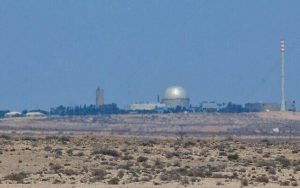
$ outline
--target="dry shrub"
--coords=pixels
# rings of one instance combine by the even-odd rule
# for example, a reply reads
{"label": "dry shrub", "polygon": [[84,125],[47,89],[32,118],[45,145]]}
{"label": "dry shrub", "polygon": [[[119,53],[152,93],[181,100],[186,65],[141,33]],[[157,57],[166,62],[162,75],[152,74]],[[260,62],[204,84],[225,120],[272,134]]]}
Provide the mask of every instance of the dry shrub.
{"label": "dry shrub", "polygon": [[57,173],[61,172],[64,167],[61,165],[57,163],[57,164],[50,163],[49,165],[51,170],[52,170],[56,173]]}
{"label": "dry shrub", "polygon": [[164,164],[158,157],[154,162],[154,164],[155,168],[162,169],[164,168]]}
{"label": "dry shrub", "polygon": [[53,149],[52,148],[51,146],[48,146],[44,147],[44,150],[48,152],[49,152]]}
{"label": "dry shrub", "polygon": [[275,161],[279,162],[282,166],[284,168],[286,168],[290,166],[291,165],[291,161],[284,156],[277,156],[275,159]]}
{"label": "dry shrub", "polygon": [[247,170],[244,168],[242,168],[238,171],[241,172],[245,173]]}
{"label": "dry shrub", "polygon": [[63,152],[63,149],[62,148],[58,148],[51,151],[54,152],[56,158],[60,158],[63,154],[62,150]]}
{"label": "dry shrub", "polygon": [[269,174],[275,175],[276,173],[276,169],[274,168],[268,168],[267,170]]}
{"label": "dry shrub", "polygon": [[144,168],[148,168],[148,169],[152,167],[151,165],[146,162],[143,162],[142,165]]}
{"label": "dry shrub", "polygon": [[154,180],[153,185],[161,185],[161,183],[157,182],[156,183]]}
{"label": "dry shrub", "polygon": [[163,173],[160,178],[161,178],[162,181],[181,180],[182,175],[183,176],[196,177],[211,177],[213,172],[216,172],[223,171],[224,167],[222,166],[215,167],[213,166],[200,166],[202,167],[186,168],[178,168],[163,172]]}
{"label": "dry shrub", "polygon": [[84,152],[79,152],[74,154],[73,155],[73,156],[77,156],[81,157],[85,155]]}
{"label": "dry shrub", "polygon": [[119,157],[120,155],[120,154],[117,150],[106,148],[102,148],[98,149],[94,149],[92,153],[92,155],[100,154],[105,155],[116,157]]}
{"label": "dry shrub", "polygon": [[136,161],[142,163],[140,162],[145,162],[149,159],[148,158],[143,156],[140,156],[136,159],[138,160]]}
{"label": "dry shrub", "polygon": [[0,134],[0,138],[6,140],[11,140],[11,137],[8,135],[2,134],[1,136]]}
{"label": "dry shrub", "polygon": [[269,158],[271,155],[271,153],[267,152],[269,153],[264,153],[263,156],[263,158]]}
{"label": "dry shrub", "polygon": [[47,141],[57,140],[58,138],[58,136],[46,136],[45,139]]}
{"label": "dry shrub", "polygon": [[188,148],[196,145],[197,144],[191,141],[188,141],[184,143],[183,146],[184,148]]}
{"label": "dry shrub", "polygon": [[243,145],[241,145],[240,148],[241,150],[245,150],[247,148]]}
{"label": "dry shrub", "polygon": [[219,156],[227,156],[227,153],[224,151],[219,151]]}
{"label": "dry shrub", "polygon": [[118,171],[118,174],[117,175],[120,179],[124,177],[125,173],[123,170]]}
{"label": "dry shrub", "polygon": [[293,186],[298,186],[298,185],[297,181],[294,181],[290,184]]}
{"label": "dry shrub", "polygon": [[227,156],[228,160],[233,161],[233,160],[237,160],[239,157],[240,156],[236,153],[234,154],[230,154]]}
{"label": "dry shrub", "polygon": [[61,136],[63,137],[58,137],[60,138],[56,139],[64,144],[67,144],[65,143],[70,142],[70,137],[68,136]]}
{"label": "dry shrub", "polygon": [[155,140],[149,139],[147,139],[142,142],[142,146],[147,146],[152,147],[157,144],[159,143]]}
{"label": "dry shrub", "polygon": [[224,171],[225,167],[224,165],[215,166],[211,166],[210,165],[206,166],[196,167],[190,169],[188,173],[189,176],[200,177],[208,177],[212,176],[212,173],[216,172],[220,172]]}
{"label": "dry shrub", "polygon": [[212,178],[217,178],[215,179],[222,178],[222,179],[225,178],[229,178],[229,176],[228,175],[224,175],[220,173],[216,173],[212,175]]}
{"label": "dry shrub", "polygon": [[104,180],[106,175],[107,175],[107,172],[105,170],[101,169],[96,169],[92,170],[92,178],[89,180],[92,182],[96,182]]}
{"label": "dry shrub", "polygon": [[21,140],[25,141],[29,141],[33,142],[37,141],[37,138],[32,137],[28,136],[24,136],[26,137],[22,137]]}
{"label": "dry shrub", "polygon": [[205,169],[201,167],[199,168],[193,168],[188,171],[188,176],[197,177],[209,177],[213,174],[212,173],[209,169]]}
{"label": "dry shrub", "polygon": [[70,156],[74,155],[73,154],[73,149],[68,149],[66,153]]}
{"label": "dry shrub", "polygon": [[300,165],[298,165],[294,168],[294,172],[296,172],[300,171]]}
{"label": "dry shrub", "polygon": [[119,184],[119,180],[120,181],[117,177],[114,177],[108,181],[108,184],[112,184],[115,185]]}
{"label": "dry shrub", "polygon": [[289,186],[290,184],[290,182],[288,181],[282,181],[284,182],[280,182],[280,186]]}
{"label": "dry shrub", "polygon": [[183,177],[185,178],[181,179],[180,183],[183,185],[188,185],[189,183],[189,179],[187,177]]}
{"label": "dry shrub", "polygon": [[256,179],[254,179],[258,182],[263,183],[268,183],[269,182],[269,178],[267,176],[264,175],[256,177]]}
{"label": "dry shrub", "polygon": [[177,152],[167,152],[165,155],[166,158],[169,159],[173,157],[179,157],[179,153]]}
{"label": "dry shrub", "polygon": [[177,181],[181,180],[181,174],[176,170],[170,170],[172,171],[168,171],[162,174],[161,173],[160,179],[163,181],[172,181],[177,180]]}
{"label": "dry shrub", "polygon": [[78,172],[72,169],[66,169],[62,172],[68,176],[77,175],[78,175]]}
{"label": "dry shrub", "polygon": [[124,164],[120,164],[118,167],[118,169],[130,170],[133,165],[134,165],[133,162],[129,161],[128,162]]}
{"label": "dry shrub", "polygon": [[18,173],[12,173],[7,175],[2,179],[7,180],[16,181],[18,183],[23,183],[24,179],[28,177],[28,173],[22,172]]}
{"label": "dry shrub", "polygon": [[256,166],[259,167],[273,167],[274,168],[276,166],[273,160],[261,160],[263,161],[259,161]]}
{"label": "dry shrub", "polygon": [[267,139],[262,139],[261,142],[263,144],[270,145],[272,143]]}
{"label": "dry shrub", "polygon": [[248,186],[248,184],[249,184],[247,179],[241,179],[241,186]]}
{"label": "dry shrub", "polygon": [[64,183],[64,182],[58,179],[55,179],[53,182],[53,184],[60,184]]}
{"label": "dry shrub", "polygon": [[179,167],[181,166],[181,162],[178,160],[174,162],[173,164],[174,165],[172,166]]}
{"label": "dry shrub", "polygon": [[134,159],[134,157],[130,155],[125,155],[120,158],[123,160],[130,160]]}
{"label": "dry shrub", "polygon": [[48,141],[52,141],[56,140],[62,142],[64,144],[65,144],[70,141],[70,137],[68,136],[60,136],[62,137],[57,136],[53,135],[55,136],[49,136],[45,137],[45,140]]}

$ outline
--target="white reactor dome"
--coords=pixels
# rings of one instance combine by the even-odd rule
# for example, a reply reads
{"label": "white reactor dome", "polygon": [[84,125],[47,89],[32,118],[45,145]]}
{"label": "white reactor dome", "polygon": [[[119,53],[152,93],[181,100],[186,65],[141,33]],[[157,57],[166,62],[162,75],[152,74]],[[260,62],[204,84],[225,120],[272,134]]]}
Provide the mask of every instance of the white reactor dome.
{"label": "white reactor dome", "polygon": [[164,99],[170,100],[171,99],[187,99],[189,98],[188,95],[187,91],[182,87],[180,86],[170,86],[172,87],[168,87],[165,91],[164,95]]}

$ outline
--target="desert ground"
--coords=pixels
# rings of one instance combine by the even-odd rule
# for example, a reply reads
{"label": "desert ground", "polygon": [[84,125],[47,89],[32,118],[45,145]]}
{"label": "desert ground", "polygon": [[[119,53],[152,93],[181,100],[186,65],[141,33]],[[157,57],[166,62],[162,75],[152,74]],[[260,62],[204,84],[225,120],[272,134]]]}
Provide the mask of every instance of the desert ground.
{"label": "desert ground", "polygon": [[296,141],[291,142],[265,139],[261,140],[246,140],[230,138],[225,139],[211,138],[204,139],[192,137],[173,138],[151,137],[107,136],[26,136],[22,137],[2,135],[0,139],[1,146],[0,159],[0,167],[1,187],[134,187],[200,187],[260,187],[298,186],[300,179],[300,142]]}
{"label": "desert ground", "polygon": [[[96,135],[110,135],[153,136],[181,136],[185,135],[192,136],[230,136],[234,135],[277,136],[284,136],[291,135],[295,137],[300,137],[300,112],[288,112],[284,113],[278,112],[269,112],[267,113],[247,113],[235,114],[213,113],[165,114],[143,114],[121,115],[83,116],[56,117],[36,118],[14,118],[0,119],[0,133],[7,134],[13,133],[22,134],[49,134]],[[278,128],[280,132],[274,132],[273,128]]]}
{"label": "desert ground", "polygon": [[[71,187],[122,187],[135,188],[142,187],[146,188],[159,187],[169,188],[180,187],[226,187],[230,188],[241,187],[298,187],[300,182],[300,142],[299,135],[300,117],[298,113],[289,114],[275,113],[257,113],[253,114],[200,114],[138,115],[129,115],[113,116],[48,118],[44,119],[5,119],[0,121],[0,187],[44,188]],[[271,132],[275,128],[279,128],[279,133]]]}

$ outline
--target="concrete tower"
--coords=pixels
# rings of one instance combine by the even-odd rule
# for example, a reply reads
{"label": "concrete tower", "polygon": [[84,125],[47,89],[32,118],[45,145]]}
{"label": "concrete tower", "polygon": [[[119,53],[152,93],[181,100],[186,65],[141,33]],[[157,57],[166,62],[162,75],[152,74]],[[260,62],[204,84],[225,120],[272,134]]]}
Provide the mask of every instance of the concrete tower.
{"label": "concrete tower", "polygon": [[104,90],[99,88],[97,88],[96,93],[96,107],[100,107],[100,106],[104,105]]}
{"label": "concrete tower", "polygon": [[283,40],[282,39],[280,43],[281,59],[281,110],[282,112],[286,111],[285,93],[285,41]]}

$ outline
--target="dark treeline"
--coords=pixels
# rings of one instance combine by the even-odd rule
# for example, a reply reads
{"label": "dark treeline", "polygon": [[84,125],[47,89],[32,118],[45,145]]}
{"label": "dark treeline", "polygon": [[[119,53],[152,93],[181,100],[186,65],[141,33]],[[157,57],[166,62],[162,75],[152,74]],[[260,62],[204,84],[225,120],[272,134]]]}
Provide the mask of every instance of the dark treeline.
{"label": "dark treeline", "polygon": [[0,113],[0,118],[4,118],[5,114],[9,112],[9,110],[1,110]]}
{"label": "dark treeline", "polygon": [[[230,102],[221,109],[215,109],[208,111],[204,111],[199,107],[194,107],[186,108],[178,107],[173,109],[171,108],[166,108],[150,110],[136,110],[136,111],[120,109],[118,107],[115,103],[110,104],[106,104],[98,107],[94,105],[89,105],[69,106],[65,106],[61,105],[50,109],[50,112],[43,110],[23,110],[20,116],[20,117],[25,116],[27,112],[40,112],[46,115],[69,116],[77,116],[94,115],[127,114],[133,113],[142,114],[168,113],[172,113],[193,112],[197,112],[226,113],[237,113],[250,112],[240,104],[235,104]],[[2,110],[0,113],[0,118],[4,118],[6,113],[10,110]]]}
{"label": "dark treeline", "polygon": [[234,104],[230,102],[229,102],[225,108],[220,109],[220,111],[218,112],[225,113],[237,113],[248,112],[242,105],[238,104]]}
{"label": "dark treeline", "polygon": [[73,115],[89,115],[108,114],[119,114],[120,112],[120,110],[117,105],[113,103],[114,104],[106,104],[99,107],[94,106],[96,105],[91,105],[87,106],[87,105],[71,107],[69,106],[67,107],[62,105],[55,108],[51,108],[50,113],[52,115],[58,115],[62,116]]}

